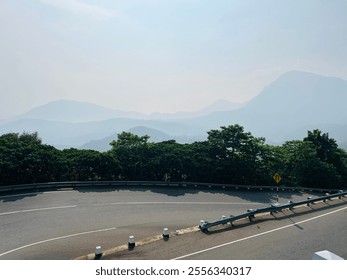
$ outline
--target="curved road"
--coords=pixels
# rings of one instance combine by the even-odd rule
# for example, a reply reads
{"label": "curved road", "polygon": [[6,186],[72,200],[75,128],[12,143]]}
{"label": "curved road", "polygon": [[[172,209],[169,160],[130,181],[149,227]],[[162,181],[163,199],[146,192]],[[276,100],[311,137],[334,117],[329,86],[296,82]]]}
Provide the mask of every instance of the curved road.
{"label": "curved road", "polygon": [[[257,208],[264,207],[275,200],[276,193],[244,191],[228,191],[198,190],[166,189],[154,188],[150,190],[138,188],[122,189],[99,188],[95,189],[87,189],[50,191],[35,193],[0,195],[0,259],[71,259],[94,252],[95,246],[99,245],[106,249],[127,243],[129,235],[134,235],[137,241],[150,236],[161,234],[164,227],[168,227],[172,231],[197,225],[201,219],[208,220],[217,220],[223,215],[239,214],[250,208]],[[281,192],[279,202],[295,201],[304,199],[309,195]]]}

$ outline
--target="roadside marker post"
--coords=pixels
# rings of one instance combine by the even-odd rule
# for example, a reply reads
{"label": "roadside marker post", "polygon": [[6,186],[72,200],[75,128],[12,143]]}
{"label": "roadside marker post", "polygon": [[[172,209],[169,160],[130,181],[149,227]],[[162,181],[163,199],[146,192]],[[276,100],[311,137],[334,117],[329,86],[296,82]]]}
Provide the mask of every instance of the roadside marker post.
{"label": "roadside marker post", "polygon": [[128,249],[131,250],[135,248],[135,240],[134,236],[129,236],[128,243]]}
{"label": "roadside marker post", "polygon": [[165,241],[169,240],[169,236],[170,236],[168,228],[164,228],[163,231],[163,235],[162,233],[163,238]]}
{"label": "roadside marker post", "polygon": [[95,253],[95,259],[100,259],[102,255],[102,250],[101,246],[96,246]]}
{"label": "roadside marker post", "polygon": [[276,188],[277,196],[277,203],[279,200],[279,195],[278,193],[279,189],[278,185],[279,183],[282,179],[279,173],[275,173],[273,177],[273,178],[277,184],[277,190]]}

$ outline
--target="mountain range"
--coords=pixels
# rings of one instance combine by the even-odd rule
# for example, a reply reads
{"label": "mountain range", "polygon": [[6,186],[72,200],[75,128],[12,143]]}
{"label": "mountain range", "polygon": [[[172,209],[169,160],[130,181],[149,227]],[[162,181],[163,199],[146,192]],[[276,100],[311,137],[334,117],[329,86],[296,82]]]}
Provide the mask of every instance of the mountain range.
{"label": "mountain range", "polygon": [[262,90],[258,95],[241,108],[233,111],[215,112],[206,116],[186,121],[186,124],[195,125],[199,125],[204,124],[205,129],[217,128],[222,125],[237,123],[244,126],[245,130],[251,131],[255,136],[263,136],[272,142],[282,142],[289,139],[301,139],[306,135],[308,130],[317,128],[330,133],[340,141],[347,141],[347,112],[346,108],[347,100],[347,81],[333,77],[326,77],[310,73],[298,71],[291,71],[284,74]]}
{"label": "mountain range", "polygon": [[0,134],[12,132],[32,132],[37,131],[44,142],[60,148],[75,147],[105,151],[110,148],[109,143],[117,138],[117,133],[127,131],[140,135],[150,135],[150,141],[156,142],[173,139],[183,144],[206,139],[207,131],[218,128],[224,125],[239,124],[256,136],[265,137],[268,143],[279,144],[287,140],[301,139],[306,136],[308,130],[319,129],[343,145],[347,144],[347,112],[345,108],[347,103],[347,81],[336,77],[329,77],[301,71],[291,71],[283,74],[263,89],[256,97],[244,104],[239,104],[224,100],[220,100],[197,112],[181,112],[173,114],[154,113],[150,115],[133,112],[114,110],[89,103],[65,100],[55,101],[33,109],[24,114],[0,123]]}

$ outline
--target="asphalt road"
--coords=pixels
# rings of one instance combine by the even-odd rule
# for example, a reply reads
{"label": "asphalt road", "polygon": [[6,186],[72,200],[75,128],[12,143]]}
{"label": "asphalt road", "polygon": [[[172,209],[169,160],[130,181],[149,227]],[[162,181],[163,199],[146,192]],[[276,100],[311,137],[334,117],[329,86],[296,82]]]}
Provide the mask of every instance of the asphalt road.
{"label": "asphalt road", "polygon": [[171,236],[169,241],[161,240],[138,247],[133,251],[125,250],[112,250],[104,254],[103,259],[125,259],[130,260],[161,259],[166,260],[170,259],[183,260],[311,260],[314,252],[328,250],[347,260],[347,225],[346,221],[347,205],[347,198],[318,203],[309,207],[303,206],[292,211],[286,210],[276,213],[256,216],[251,223],[246,219],[236,222],[233,227],[229,225],[218,226],[205,233],[197,230],[188,234]]}
{"label": "asphalt road", "polygon": [[[208,220],[217,220],[223,215],[233,215],[241,213],[250,208],[256,208],[265,207],[275,200],[276,193],[244,191],[237,192],[231,191],[195,190],[165,189],[155,188],[151,191],[139,188],[123,189],[93,189],[89,189],[51,191],[21,194],[11,194],[0,196],[0,259],[16,260],[37,259],[73,259],[79,256],[91,253],[98,244],[104,248],[110,248],[127,243],[129,235],[134,235],[137,241],[150,236],[161,234],[164,227],[168,227],[172,231],[197,225],[201,219]],[[305,199],[309,194],[302,194],[281,192],[279,202],[295,201]],[[336,232],[334,239],[338,237],[340,230],[346,229],[346,221]],[[345,221],[343,213],[333,219]],[[218,258],[231,258],[227,253],[222,253]],[[204,258],[210,258],[212,254],[208,253]],[[158,257],[149,256],[150,260]],[[288,232],[288,238],[292,235]]]}
{"label": "asphalt road", "polygon": [[[347,204],[345,203],[335,207],[328,207],[318,211],[319,206],[313,206],[314,211],[308,211],[299,217],[294,215],[290,217],[285,218],[281,221],[273,220],[251,226],[236,238],[226,238],[220,244],[211,247],[175,257],[178,259],[215,259],[226,260],[230,259],[253,260],[308,260],[312,259],[313,253],[319,251],[327,250],[336,254],[347,260]],[[285,211],[286,215],[280,214],[276,214],[278,218],[287,216],[290,211]]]}

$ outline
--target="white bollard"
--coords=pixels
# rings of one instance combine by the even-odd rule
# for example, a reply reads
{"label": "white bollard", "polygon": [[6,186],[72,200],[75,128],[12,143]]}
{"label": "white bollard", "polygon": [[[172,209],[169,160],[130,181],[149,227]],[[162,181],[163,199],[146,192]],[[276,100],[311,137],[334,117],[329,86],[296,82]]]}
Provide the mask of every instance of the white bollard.
{"label": "white bollard", "polygon": [[96,246],[95,253],[95,257],[100,258],[102,255],[102,251],[101,246]]}
{"label": "white bollard", "polygon": [[164,228],[163,231],[163,235],[162,233],[163,237],[164,240],[168,240],[169,238],[169,232],[168,228]]}
{"label": "white bollard", "polygon": [[136,246],[135,241],[135,240],[134,236],[129,236],[128,241],[128,248],[129,250],[134,248]]}

